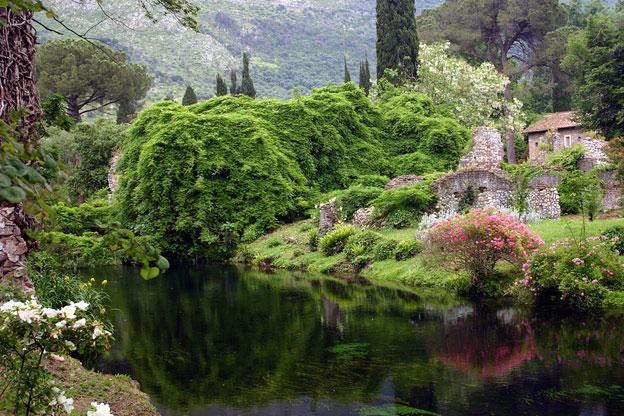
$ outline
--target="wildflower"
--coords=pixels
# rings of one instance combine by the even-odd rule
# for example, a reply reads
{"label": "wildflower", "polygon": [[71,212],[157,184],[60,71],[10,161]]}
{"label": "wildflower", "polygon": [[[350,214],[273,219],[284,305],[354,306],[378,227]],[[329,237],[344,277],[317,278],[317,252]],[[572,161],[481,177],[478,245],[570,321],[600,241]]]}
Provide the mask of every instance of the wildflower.
{"label": "wildflower", "polygon": [[578,258],[573,258],[571,262],[576,265],[580,265],[584,264],[584,261],[582,259]]}
{"label": "wildflower", "polygon": [[111,413],[110,409],[110,406],[107,404],[102,404],[95,402],[91,402],[91,406],[95,408],[95,411],[89,411],[87,412],[87,416],[115,416]]}
{"label": "wildflower", "polygon": [[73,303],[74,306],[80,310],[83,311],[87,310],[88,306],[89,308],[89,303],[88,303],[84,301],[81,301],[77,303]]}
{"label": "wildflower", "polygon": [[102,286],[103,284],[103,286],[108,284],[108,279],[107,281],[106,279],[102,281],[101,284]]}
{"label": "wildflower", "polygon": [[30,324],[33,320],[37,320],[39,317],[36,311],[26,309],[28,310],[21,310],[17,311],[17,315],[19,319],[25,322]]}
{"label": "wildflower", "polygon": [[62,315],[67,319],[74,319],[77,317],[75,316],[76,310],[76,305],[74,304],[70,304],[70,305],[63,307],[61,310]]}
{"label": "wildflower", "polygon": [[73,324],[72,329],[79,329],[85,326],[86,324],[86,320],[87,319],[83,318],[79,320],[78,320]]}

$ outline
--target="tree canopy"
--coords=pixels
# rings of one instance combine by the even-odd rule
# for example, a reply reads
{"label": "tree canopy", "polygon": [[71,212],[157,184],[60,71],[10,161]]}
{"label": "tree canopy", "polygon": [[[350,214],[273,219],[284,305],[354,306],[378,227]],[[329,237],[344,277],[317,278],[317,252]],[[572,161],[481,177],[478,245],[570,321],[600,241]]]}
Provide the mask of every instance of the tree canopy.
{"label": "tree canopy", "polygon": [[126,55],[122,52],[116,52],[102,45],[83,40],[66,39],[49,42],[38,48],[36,59],[36,68],[39,79],[38,83],[39,93],[43,98],[55,93],[63,95],[66,101],[69,113],[76,121],[80,121],[83,114],[115,104],[126,102],[135,104],[144,98],[151,84],[151,80],[144,67],[126,62]]}
{"label": "tree canopy", "polygon": [[244,52],[243,55],[243,65],[242,78],[240,90],[241,94],[254,98],[256,97],[256,91],[250,73],[250,61],[248,53]]}
{"label": "tree canopy", "polygon": [[377,17],[377,42],[376,46],[377,60],[377,77],[381,79],[388,68],[397,72],[402,79],[416,79],[418,70],[418,56],[419,40],[416,25],[414,0],[378,0],[376,9]]}
{"label": "tree canopy", "polygon": [[191,86],[187,86],[185,93],[182,100],[182,105],[191,105],[197,103],[198,101],[197,97],[192,87]]}

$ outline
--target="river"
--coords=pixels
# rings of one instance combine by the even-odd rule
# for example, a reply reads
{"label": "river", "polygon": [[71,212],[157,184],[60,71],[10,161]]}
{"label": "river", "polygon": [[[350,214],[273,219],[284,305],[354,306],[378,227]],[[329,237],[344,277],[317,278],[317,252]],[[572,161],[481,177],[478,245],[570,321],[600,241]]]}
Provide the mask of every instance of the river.
{"label": "river", "polygon": [[345,416],[428,415],[460,416],[547,416],[624,416],[624,319],[610,315],[562,317],[505,304],[475,304],[443,291],[409,289],[389,284],[380,286],[359,278],[351,281],[292,272],[262,273],[229,266],[174,268],[161,277],[145,282],[133,268],[100,269],[91,276],[108,279],[109,313],[114,324],[116,338],[112,350],[96,365],[100,371],[127,374],[138,381],[163,415],[226,416],[320,415]]}

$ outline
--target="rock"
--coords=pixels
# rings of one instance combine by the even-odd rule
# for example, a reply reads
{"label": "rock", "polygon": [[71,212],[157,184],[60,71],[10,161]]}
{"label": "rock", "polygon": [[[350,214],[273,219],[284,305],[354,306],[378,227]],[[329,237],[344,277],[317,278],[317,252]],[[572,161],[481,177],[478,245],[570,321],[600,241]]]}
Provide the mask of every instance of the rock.
{"label": "rock", "polygon": [[400,176],[393,179],[387,184],[384,187],[385,190],[398,188],[401,187],[413,185],[423,181],[423,177],[415,175],[403,175],[405,176]]}
{"label": "rock", "polygon": [[121,157],[121,153],[120,149],[114,150],[110,161],[108,173],[108,184],[109,190],[111,195],[116,191],[119,185],[119,176],[116,172],[119,161]]}
{"label": "rock", "polygon": [[459,168],[475,168],[487,170],[499,170],[504,158],[504,148],[500,133],[496,129],[488,127],[479,127],[473,131],[473,146],[470,152],[461,159],[459,163]]}
{"label": "rock", "polygon": [[337,208],[335,204],[335,198],[325,203],[320,205],[319,222],[319,234],[323,236],[333,229],[338,222],[338,217]]}
{"label": "rock", "polygon": [[367,208],[361,208],[356,211],[353,215],[351,222],[355,225],[361,228],[369,228],[374,225],[373,216],[374,211],[374,207]]}

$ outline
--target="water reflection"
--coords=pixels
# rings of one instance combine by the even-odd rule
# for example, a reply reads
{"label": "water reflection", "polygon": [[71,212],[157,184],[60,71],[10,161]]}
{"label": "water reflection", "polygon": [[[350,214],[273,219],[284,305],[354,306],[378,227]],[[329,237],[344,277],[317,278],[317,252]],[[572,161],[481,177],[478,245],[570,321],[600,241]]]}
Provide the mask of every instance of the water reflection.
{"label": "water reflection", "polygon": [[132,268],[107,270],[117,340],[111,353],[99,364],[103,371],[131,374],[154,400],[163,415],[358,415],[424,414],[417,409],[443,415],[624,415],[624,327],[618,318],[556,320],[537,316],[524,310],[469,304],[443,292],[412,292],[389,286],[350,283],[339,280],[286,273],[266,274],[221,267],[200,269],[178,269],[150,282],[143,282]]}

